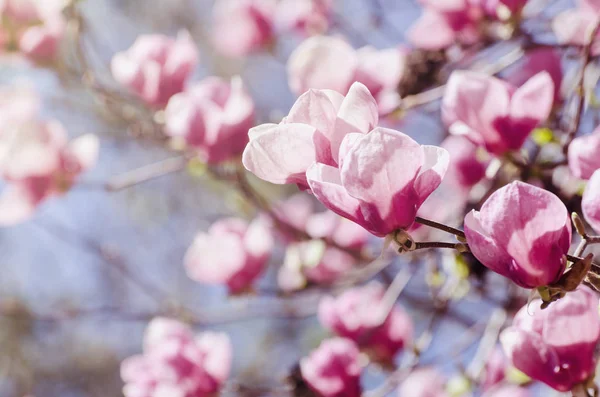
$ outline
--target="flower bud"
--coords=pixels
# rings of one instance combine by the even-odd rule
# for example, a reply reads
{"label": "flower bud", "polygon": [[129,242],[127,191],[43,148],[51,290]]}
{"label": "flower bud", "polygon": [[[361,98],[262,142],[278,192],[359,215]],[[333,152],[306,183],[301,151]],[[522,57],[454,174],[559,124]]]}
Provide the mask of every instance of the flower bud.
{"label": "flower bud", "polygon": [[186,271],[189,277],[196,281],[211,284],[226,284],[232,293],[238,293],[249,287],[252,283],[262,272],[270,257],[273,246],[273,239],[270,230],[262,219],[258,218],[249,224],[239,218],[226,218],[215,222],[206,233],[199,233],[186,253],[184,260]]}
{"label": "flower bud", "polygon": [[450,397],[446,392],[446,378],[434,368],[423,368],[416,370],[409,375],[400,386],[398,393],[398,397]]}
{"label": "flower bud", "polygon": [[231,346],[228,336],[222,333],[206,332],[195,337],[190,328],[178,321],[162,318],[155,318],[148,326],[145,337],[143,354],[130,357],[124,360],[121,365],[121,376],[125,384],[123,394],[127,397],[151,397],[159,395],[194,397],[209,397],[218,391],[229,375],[231,364]]}
{"label": "flower bud", "polygon": [[590,134],[577,137],[569,144],[568,159],[569,168],[575,177],[583,179],[590,179],[593,173],[600,168],[600,156],[597,155],[600,151],[600,127],[598,127]]}
{"label": "flower bud", "polygon": [[533,379],[543,382],[556,390],[564,392],[585,381],[595,370],[595,361],[594,354],[596,345],[600,337],[600,317],[598,311],[599,297],[586,286],[580,286],[576,291],[571,292],[542,311],[537,301],[521,308],[515,317],[512,326],[503,331],[500,337],[503,348],[509,359],[515,367]]}
{"label": "flower bud", "polygon": [[585,219],[597,233],[600,233],[600,169],[599,171],[594,172],[587,184],[582,197],[582,211]]}
{"label": "flower bud", "polygon": [[490,196],[483,205],[480,211],[472,211],[466,215],[464,225],[465,232],[470,249],[474,256],[491,270],[508,278],[524,288],[534,288],[551,284],[559,280],[566,267],[566,258],[571,242],[571,223],[568,211],[560,199],[548,191],[522,182],[516,181],[499,189]]}
{"label": "flower bud", "polygon": [[333,338],[328,340],[323,341],[319,347],[308,356],[301,359],[300,363],[301,373],[303,378],[312,390],[322,397],[357,397],[361,396],[360,376],[362,369],[359,360],[359,350],[355,343],[348,339],[342,338]]}
{"label": "flower bud", "polygon": [[[318,313],[320,322],[327,328],[340,336],[351,339],[374,354],[375,357],[385,361],[393,360],[395,354],[411,342],[413,331],[412,323],[410,317],[396,304],[390,311],[383,299],[385,291],[381,285],[373,283],[362,287],[358,287],[345,292],[337,298],[329,296],[322,299],[319,305]],[[389,310],[389,314],[383,312]]]}

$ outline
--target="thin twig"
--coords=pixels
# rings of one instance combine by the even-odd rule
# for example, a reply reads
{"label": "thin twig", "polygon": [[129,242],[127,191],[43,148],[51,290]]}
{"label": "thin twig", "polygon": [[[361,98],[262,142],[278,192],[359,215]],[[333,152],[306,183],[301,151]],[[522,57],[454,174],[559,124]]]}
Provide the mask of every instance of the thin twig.
{"label": "thin twig", "polygon": [[178,157],[171,158],[147,165],[124,173],[113,178],[105,184],[105,189],[109,191],[118,191],[163,176],[183,170],[186,167],[188,160],[185,156],[176,156]]}
{"label": "thin twig", "polygon": [[416,217],[415,220],[418,223],[434,228],[441,230],[454,235],[462,238],[466,238],[464,231],[453,227],[449,226],[430,220],[420,217]]}

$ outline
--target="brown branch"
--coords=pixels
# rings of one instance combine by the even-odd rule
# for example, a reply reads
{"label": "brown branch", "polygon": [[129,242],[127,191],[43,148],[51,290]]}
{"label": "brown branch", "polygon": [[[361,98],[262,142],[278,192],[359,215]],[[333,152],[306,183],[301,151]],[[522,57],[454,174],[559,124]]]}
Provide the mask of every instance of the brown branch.
{"label": "brown branch", "polygon": [[171,158],[147,165],[141,167],[116,176],[107,182],[105,186],[105,189],[112,192],[121,190],[127,188],[185,169],[189,159],[185,156],[176,156],[178,157]]}
{"label": "brown branch", "polygon": [[420,217],[416,217],[415,222],[434,228],[441,230],[454,235],[461,238],[466,238],[464,231],[450,226],[445,225],[441,223],[430,220]]}

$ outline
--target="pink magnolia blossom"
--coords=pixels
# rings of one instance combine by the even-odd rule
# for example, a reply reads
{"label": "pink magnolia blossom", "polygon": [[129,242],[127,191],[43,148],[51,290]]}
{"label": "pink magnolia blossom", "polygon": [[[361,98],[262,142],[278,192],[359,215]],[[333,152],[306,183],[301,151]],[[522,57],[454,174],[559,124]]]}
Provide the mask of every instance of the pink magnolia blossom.
{"label": "pink magnolia blossom", "polygon": [[585,188],[582,200],[582,209],[585,220],[589,223],[596,232],[600,234],[600,170],[596,170],[592,175]]}
{"label": "pink magnolia blossom", "polygon": [[442,142],[441,147],[447,150],[450,155],[450,160],[447,173],[444,179],[452,183],[453,187],[460,187],[468,189],[477,184],[480,180],[484,178],[489,160],[489,156],[485,153],[481,153],[477,146],[465,137],[450,135]]}
{"label": "pink magnolia blossom", "polygon": [[589,287],[580,286],[576,291],[568,293],[565,297],[553,303],[545,310],[540,309],[540,305],[535,303],[522,307],[515,317],[512,326],[503,331],[500,337],[504,350],[515,367],[533,379],[540,381],[559,391],[569,391],[576,385],[586,380],[595,370],[595,361],[594,354],[597,342],[600,338],[600,317],[598,311],[598,296]]}
{"label": "pink magnolia blossom", "polygon": [[432,146],[422,146],[403,133],[385,128],[372,128],[379,122],[375,100],[364,85],[355,82],[346,97],[333,91],[323,90],[310,90],[301,96],[292,108],[289,115],[279,125],[267,124],[253,128],[249,133],[250,141],[244,152],[243,161],[245,167],[259,177],[273,183],[296,183],[302,186],[308,185],[315,196],[327,207],[338,214],[357,223],[377,236],[384,236],[398,229],[411,227],[419,207],[440,183],[448,164],[448,152],[444,149]]}
{"label": "pink magnolia blossom", "polygon": [[488,359],[485,365],[483,374],[482,379],[482,390],[489,390],[496,385],[504,380],[506,375],[507,363],[508,365],[507,359],[500,347],[497,347],[492,353]]}
{"label": "pink magnolia blossom", "polygon": [[38,206],[51,197],[63,194],[70,189],[80,175],[94,165],[97,159],[99,144],[97,137],[90,134],[84,135],[69,142],[61,124],[55,121],[41,121],[34,118],[14,118],[16,115],[5,116],[0,114],[0,174],[7,184],[0,197],[0,225],[13,225],[24,221],[31,217]]}
{"label": "pink magnolia blossom", "polygon": [[327,207],[340,215],[357,223],[375,235],[382,237],[396,230],[409,228],[413,223],[418,209],[428,196],[439,186],[448,166],[449,156],[447,150],[433,146],[420,145],[408,136],[398,131],[378,127],[367,134],[353,133],[347,135],[342,142],[338,162],[341,168],[317,162],[307,172],[308,183],[315,196]]}
{"label": "pink magnolia blossom", "polygon": [[508,385],[504,386],[495,387],[485,392],[481,397],[532,397],[532,394],[525,388],[514,385]]}
{"label": "pink magnolia blossom", "polygon": [[565,206],[557,196],[543,189],[518,181],[516,181],[499,189],[490,196],[483,205],[480,211],[472,211],[465,216],[464,226],[467,241],[474,256],[491,270],[508,278],[524,288],[534,288],[551,284],[558,281],[566,267],[566,257],[571,243],[571,223],[569,214]]}
{"label": "pink magnolia blossom", "polygon": [[590,134],[577,137],[570,143],[568,154],[568,163],[570,171],[575,177],[583,179],[590,179],[593,173],[598,169],[600,169],[600,156],[597,154],[600,153],[600,125]]}
{"label": "pink magnolia blossom", "polygon": [[226,284],[232,293],[240,292],[249,287],[254,280],[261,274],[270,257],[273,247],[273,239],[270,230],[263,219],[258,218],[249,224],[244,220],[237,218],[226,218],[213,223],[208,231],[199,233],[195,238],[185,255],[184,263],[188,276],[196,281],[211,284]]}
{"label": "pink magnolia blossom", "polygon": [[309,355],[300,360],[300,366],[302,377],[311,389],[323,397],[359,397],[361,394],[360,375],[362,370],[359,360],[359,350],[355,343],[348,339],[342,338],[334,338],[323,341],[320,346]]}
{"label": "pink magnolia blossom", "polygon": [[329,23],[333,0],[281,0],[278,4],[275,16],[275,25],[279,31],[295,31],[305,35],[310,35],[323,33],[327,30]]}
{"label": "pink magnolia blossom", "polygon": [[[590,35],[600,16],[600,3],[596,0],[579,0],[576,7],[565,11],[557,15],[552,22],[552,28],[557,38],[558,43],[582,46],[586,45],[591,38]],[[600,44],[597,39],[600,32],[595,37],[595,42],[591,49],[592,55],[598,55],[600,52]]]}
{"label": "pink magnolia blossom", "polygon": [[472,44],[480,38],[480,25],[485,14],[478,1],[466,0],[423,0],[424,11],[416,22],[412,25],[407,34],[408,41],[417,47],[427,50],[437,50],[447,48],[454,44]]}
{"label": "pink magnolia blossom", "polygon": [[212,40],[216,50],[224,55],[232,57],[242,57],[270,46],[274,39],[274,21],[276,10],[276,2],[272,0],[217,0],[213,12]]}
{"label": "pink magnolia blossom", "polygon": [[316,36],[306,40],[296,48],[290,57],[287,65],[289,85],[292,90],[297,96],[311,89],[330,89],[345,95],[355,81],[363,83],[377,100],[381,112],[388,110],[398,103],[399,99],[397,88],[404,72],[405,64],[405,52],[399,48],[394,48],[379,50],[369,46],[355,50],[343,39],[338,37]]}
{"label": "pink magnolia blossom", "polygon": [[508,151],[520,149],[532,130],[546,119],[552,110],[554,98],[554,86],[551,76],[546,72],[539,73],[517,88],[499,79],[478,72],[460,71],[452,74],[447,85],[442,104],[442,115],[452,134],[464,135],[477,144],[484,146],[490,153],[501,155]]}
{"label": "pink magnolia blossom", "polygon": [[203,160],[209,163],[218,163],[236,156],[241,155],[248,141],[248,131],[254,124],[254,104],[252,99],[245,89],[241,78],[237,77],[228,82],[216,77],[210,77],[171,97],[165,110],[166,128],[166,133],[175,138],[183,139],[188,146],[198,150]]}
{"label": "pink magnolia blossom", "polygon": [[188,32],[183,31],[178,34],[176,39],[157,34],[143,35],[138,37],[132,46],[126,51],[117,53],[113,58],[111,64],[112,74],[116,81],[130,90],[151,106],[160,107],[164,106],[173,95],[180,92],[184,89],[187,78],[192,72],[198,61],[198,51]]}
{"label": "pink magnolia blossom", "polygon": [[0,16],[8,22],[8,27],[4,27],[4,34],[7,38],[5,44],[9,44],[11,40],[15,40],[21,52],[30,59],[41,61],[47,61],[55,57],[66,28],[66,21],[62,14],[63,9],[66,5],[65,0],[2,0],[0,4]]}
{"label": "pink magnolia blossom", "polygon": [[446,378],[434,368],[424,368],[420,369],[417,369],[408,376],[401,385],[398,391],[398,397],[449,397],[445,390]]}
{"label": "pink magnolia blossom", "polygon": [[550,47],[541,47],[532,49],[527,51],[523,58],[523,63],[514,68],[506,77],[507,81],[516,87],[522,86],[531,78],[541,72],[546,71],[550,76],[554,85],[554,99],[555,105],[562,100],[560,91],[563,79],[563,71],[560,52]]}
{"label": "pink magnolia blossom", "polygon": [[218,391],[229,375],[231,364],[232,348],[228,337],[225,333],[206,332],[196,336],[188,326],[177,321],[164,318],[155,318],[149,324],[145,334],[143,354],[130,357],[124,360],[121,365],[121,376],[125,384],[123,394],[127,397],[144,397],[167,396],[190,397],[211,397]]}
{"label": "pink magnolia blossom", "polygon": [[376,357],[388,361],[393,359],[398,352],[411,342],[413,331],[412,322],[409,316],[396,304],[388,314],[386,305],[382,299],[386,290],[379,284],[373,283],[365,286],[352,289],[345,292],[337,298],[329,296],[322,299],[319,305],[318,313],[320,322],[327,328],[340,336],[354,340],[357,344],[366,348],[373,352]]}

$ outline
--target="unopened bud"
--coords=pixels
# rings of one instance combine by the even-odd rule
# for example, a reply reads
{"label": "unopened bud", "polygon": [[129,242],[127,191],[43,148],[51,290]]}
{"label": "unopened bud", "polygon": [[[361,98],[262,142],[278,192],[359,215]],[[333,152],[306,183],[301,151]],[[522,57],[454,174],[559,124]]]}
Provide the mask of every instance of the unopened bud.
{"label": "unopened bud", "polygon": [[574,226],[578,234],[584,238],[587,236],[585,229],[585,226],[583,222],[579,216],[576,212],[571,213],[571,218]]}

